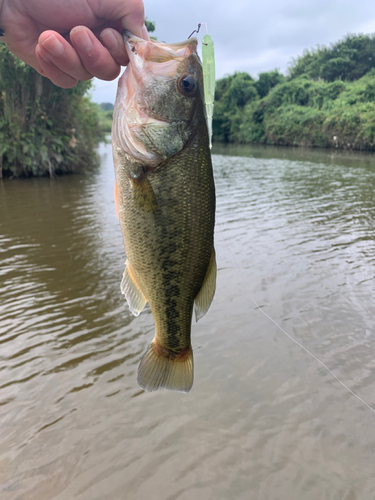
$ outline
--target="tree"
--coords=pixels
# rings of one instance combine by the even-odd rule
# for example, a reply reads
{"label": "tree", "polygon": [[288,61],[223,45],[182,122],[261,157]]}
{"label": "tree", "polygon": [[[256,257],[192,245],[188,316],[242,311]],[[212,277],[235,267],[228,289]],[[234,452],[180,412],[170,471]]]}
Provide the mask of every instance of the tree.
{"label": "tree", "polygon": [[375,35],[353,34],[348,34],[345,38],[333,44],[328,48],[324,46],[305,51],[303,55],[294,60],[289,70],[290,78],[295,78],[303,74],[314,80],[321,78],[329,82],[339,79],[351,81],[357,80],[375,68]]}
{"label": "tree", "polygon": [[241,114],[245,105],[249,102],[256,100],[259,97],[254,84],[255,80],[248,74],[244,72],[239,72],[217,81],[215,95],[215,102],[213,122],[213,135],[216,140],[220,140],[226,142],[232,142],[236,140],[236,136],[241,119]]}
{"label": "tree", "polygon": [[66,90],[57,87],[49,80],[43,77],[12,54],[5,45],[0,44],[0,165],[5,176],[32,176],[51,175],[55,172],[66,173],[97,164],[98,159],[95,148],[104,137],[104,132],[99,128],[97,108],[85,94],[91,86],[91,82],[79,82],[74,88]]}
{"label": "tree", "polygon": [[285,77],[275,69],[275,70],[258,74],[258,79],[255,83],[255,87],[258,93],[261,98],[265,97],[273,87],[285,80]]}
{"label": "tree", "polygon": [[154,32],[156,28],[155,26],[155,22],[153,22],[149,20],[146,17],[145,21],[145,25],[149,33],[150,32]]}

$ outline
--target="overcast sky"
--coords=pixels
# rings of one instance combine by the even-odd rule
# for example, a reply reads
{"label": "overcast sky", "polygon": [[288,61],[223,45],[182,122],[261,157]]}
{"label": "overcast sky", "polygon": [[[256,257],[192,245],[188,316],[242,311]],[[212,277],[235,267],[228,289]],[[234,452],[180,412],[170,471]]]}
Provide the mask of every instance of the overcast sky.
{"label": "overcast sky", "polygon": [[[311,48],[319,45],[329,45],[349,33],[375,33],[375,4],[374,0],[227,0],[144,0],[146,17],[157,24],[154,34],[160,41],[175,42],[185,40],[196,27],[199,22],[206,22],[215,46],[216,77],[220,78],[236,71],[245,71],[256,77],[261,71],[267,71],[277,68],[285,74],[291,60],[301,54],[305,48]],[[118,82],[107,82],[95,80],[95,88],[92,93],[96,102],[114,102]]]}

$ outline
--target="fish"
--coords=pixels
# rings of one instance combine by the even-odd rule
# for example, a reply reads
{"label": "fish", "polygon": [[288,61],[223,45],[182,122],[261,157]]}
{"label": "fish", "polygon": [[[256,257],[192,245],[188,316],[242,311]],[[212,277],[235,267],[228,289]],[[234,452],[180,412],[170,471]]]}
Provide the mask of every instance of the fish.
{"label": "fish", "polygon": [[197,53],[197,38],[191,38],[183,42],[170,44],[144,40],[124,31],[124,43],[130,62],[119,81],[113,116],[112,138],[115,173],[115,199],[126,255],[125,268],[121,283],[121,289],[133,314],[137,317],[148,302],[155,322],[155,335],[139,363],[137,382],[148,393],[162,388],[187,393],[192,388],[194,376],[191,331],[193,310],[197,321],[208,311],[215,293],[217,269],[214,245],[215,203],[215,188],[204,105],[202,64]]}

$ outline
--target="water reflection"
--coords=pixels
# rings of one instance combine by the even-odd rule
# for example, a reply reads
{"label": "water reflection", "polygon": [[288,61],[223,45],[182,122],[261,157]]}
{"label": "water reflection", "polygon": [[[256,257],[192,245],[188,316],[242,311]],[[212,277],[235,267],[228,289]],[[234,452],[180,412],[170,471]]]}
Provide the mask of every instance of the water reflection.
{"label": "water reflection", "polygon": [[313,148],[251,145],[213,143],[212,154],[237,157],[246,157],[258,159],[282,159],[294,162],[302,162],[321,163],[325,165],[336,165],[352,167],[358,166],[372,170],[374,153],[372,152],[360,152],[349,150],[331,149]]}
{"label": "water reflection", "polygon": [[319,357],[360,396],[375,407],[374,394],[374,216],[375,169],[371,155],[325,151],[215,146],[213,157],[217,190],[217,219],[216,242],[219,270],[217,295],[210,311],[193,329],[196,383],[189,396],[162,391],[147,395],[136,385],[136,371],[141,353],[153,335],[153,323],[149,309],[136,319],[130,314],[119,289],[125,257],[113,200],[113,175],[110,147],[103,145],[101,169],[88,176],[2,182],[0,192],[0,493],[11,499],[166,499],[288,498],[293,499],[371,498],[375,487],[372,470],[375,453],[374,415],[343,389],[323,368],[280,333],[276,326],[255,309],[253,298],[284,328]]}

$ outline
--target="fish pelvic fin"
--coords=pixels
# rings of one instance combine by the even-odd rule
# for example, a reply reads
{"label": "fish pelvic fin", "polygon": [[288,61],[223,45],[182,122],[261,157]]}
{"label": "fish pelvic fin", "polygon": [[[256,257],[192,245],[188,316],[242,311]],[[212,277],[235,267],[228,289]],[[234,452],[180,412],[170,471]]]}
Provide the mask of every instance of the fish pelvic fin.
{"label": "fish pelvic fin", "polygon": [[121,283],[121,291],[125,296],[131,311],[135,316],[138,316],[145,306],[148,301],[137,282],[131,269],[128,259],[125,263],[125,268],[123,276]]}
{"label": "fish pelvic fin", "polygon": [[215,249],[212,248],[211,256],[204,280],[200,290],[194,300],[195,304],[195,317],[197,321],[205,315],[209,308],[212,302],[215,293],[216,285],[217,266],[216,263]]}
{"label": "fish pelvic fin", "polygon": [[188,393],[192,387],[193,383],[193,354],[191,346],[179,353],[173,352],[160,346],[154,338],[144,355],[138,368],[138,376],[137,380],[140,387],[148,392],[152,392],[162,388],[179,392]]}

